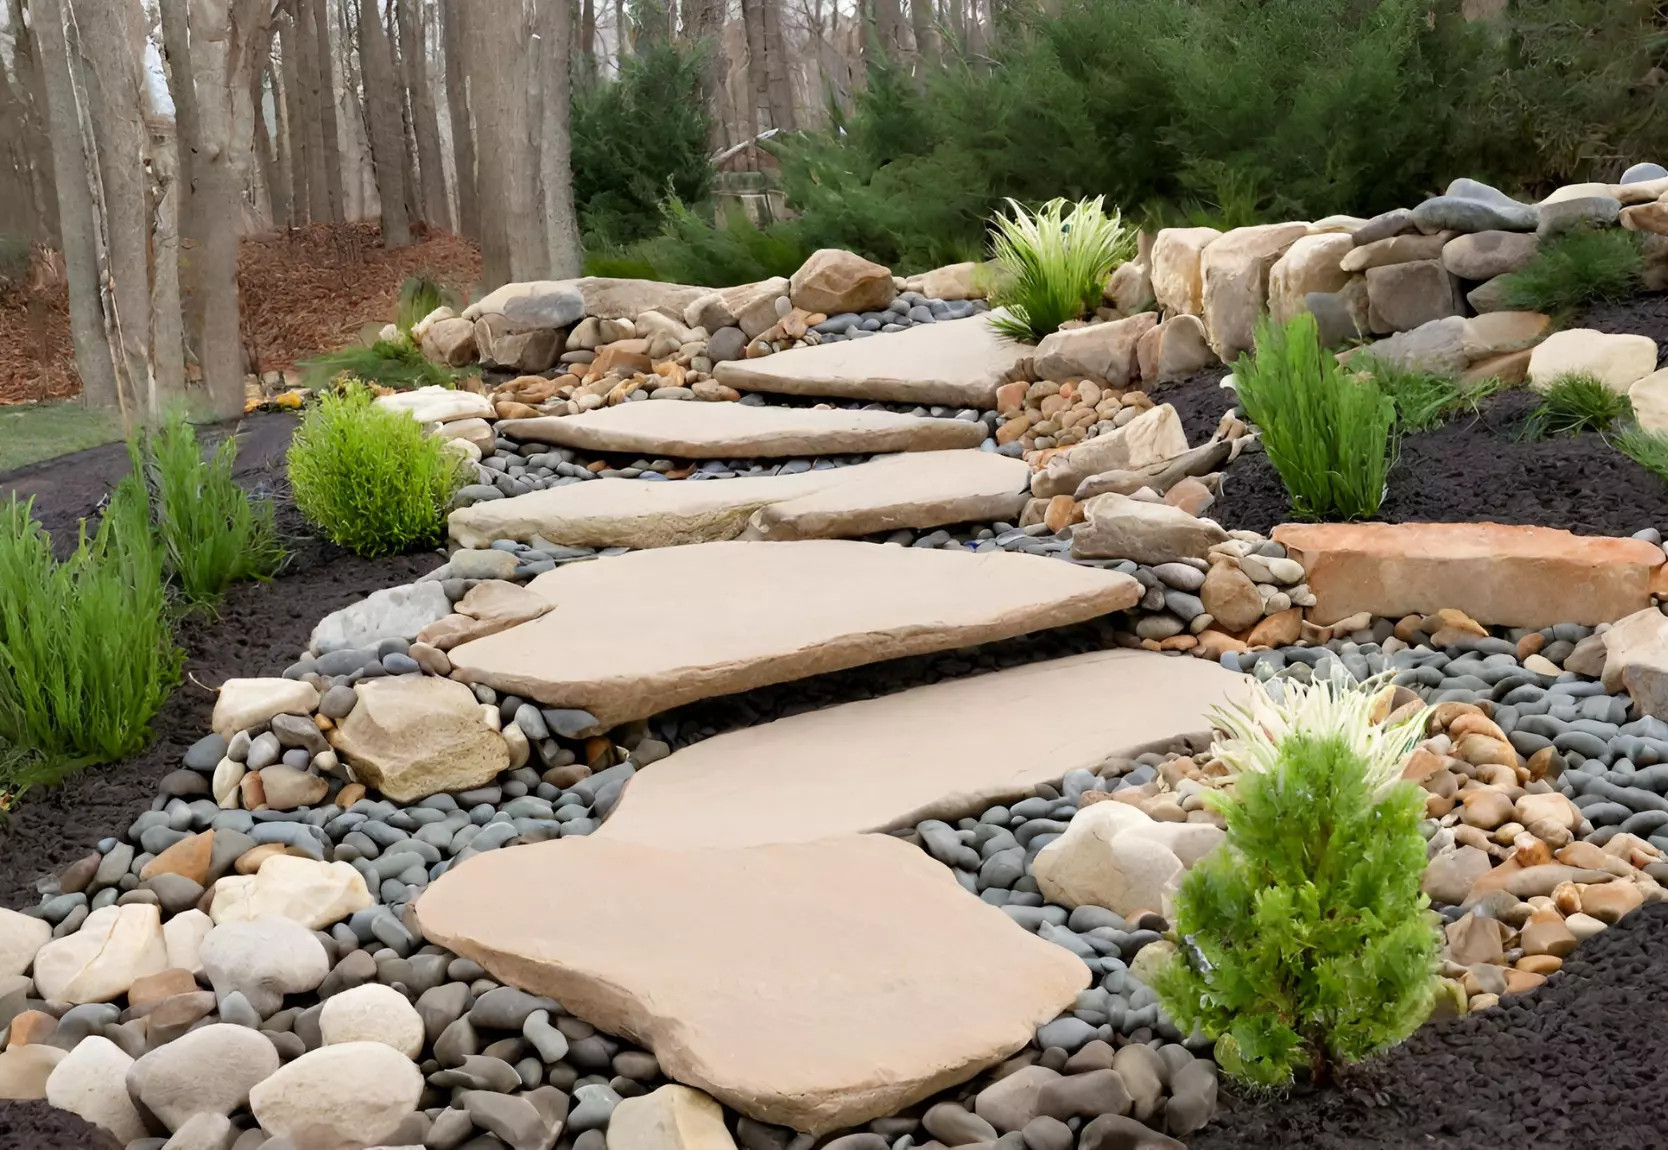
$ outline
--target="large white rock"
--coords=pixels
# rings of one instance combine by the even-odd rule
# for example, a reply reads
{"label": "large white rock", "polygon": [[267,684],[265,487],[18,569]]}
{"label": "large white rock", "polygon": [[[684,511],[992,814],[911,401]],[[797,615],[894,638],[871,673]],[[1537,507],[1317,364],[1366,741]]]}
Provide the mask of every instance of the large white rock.
{"label": "large white rock", "polygon": [[260,1031],[237,1025],[218,1023],[193,1030],[146,1053],[126,1070],[128,1091],[171,1131],[177,1131],[195,1114],[205,1112],[228,1115],[247,1104],[250,1088],[278,1070],[280,1061],[275,1046]]}
{"label": "large white rock", "polygon": [[272,917],[286,918],[312,929],[324,929],[358,911],[369,908],[373,902],[362,874],[346,862],[328,863],[279,853],[265,859],[256,875],[229,875],[216,882],[209,914],[217,925],[251,921]]}
{"label": "large white rock", "polygon": [[1175,458],[1188,450],[1186,434],[1176,410],[1169,404],[1161,404],[1140,414],[1120,428],[1084,441],[1050,457],[1042,469],[1033,475],[1031,485],[1032,494],[1041,498],[1074,493],[1085,478],[1113,470],[1137,470]]}
{"label": "large white rock", "polygon": [[275,1137],[297,1136],[312,1127],[316,1133],[371,1146],[379,1145],[417,1105],[423,1090],[423,1075],[407,1057],[379,1042],[350,1042],[309,1051],[265,1079],[250,1091],[250,1107],[264,1132]]}
{"label": "large white rock", "polygon": [[1638,424],[1646,430],[1662,433],[1668,431],[1668,368],[1654,372],[1637,381],[1629,388],[1628,393]]}
{"label": "large white rock", "polygon": [[136,903],[102,908],[89,914],[78,931],[46,943],[35,956],[34,979],[38,993],[48,1001],[80,1004],[111,1001],[126,993],[135,979],[167,969],[167,952],[158,905]]}
{"label": "large white rock", "polygon": [[373,982],[363,984],[338,993],[325,1000],[318,1019],[323,1042],[328,1045],[352,1042],[379,1042],[414,1060],[421,1053],[425,1035],[424,1023],[416,1010],[404,994],[384,984]]}
{"label": "large white rock", "polygon": [[1185,558],[1204,559],[1211,547],[1228,539],[1227,533],[1213,521],[1197,518],[1181,508],[1136,499],[1110,492],[1088,499],[1084,505],[1085,521],[1073,532],[1072,555],[1079,558],[1120,558],[1144,564],[1158,564]]}
{"label": "large white rock", "polygon": [[203,969],[220,999],[233,992],[241,993],[263,1018],[278,1010],[285,995],[303,993],[316,989],[330,971],[330,958],[319,939],[308,929],[287,918],[268,918],[257,921],[219,925],[202,941],[201,954]]}
{"label": "large white rock", "polygon": [[182,969],[194,974],[203,970],[200,955],[200,948],[203,940],[214,926],[213,920],[203,911],[194,907],[167,920],[163,925],[163,930],[169,968]]}
{"label": "large white rock", "polygon": [[1654,340],[1643,335],[1602,333],[1592,329],[1569,329],[1552,334],[1533,349],[1529,360],[1528,379],[1531,387],[1543,391],[1560,376],[1576,373],[1593,375],[1615,391],[1626,393],[1637,382],[1656,371],[1658,350]]}
{"label": "large white rock", "polygon": [[912,654],[971,645],[1074,622],[1130,607],[1140,596],[1139,584],[1127,576],[1015,553],[976,554],[843,541],[717,542],[634,552],[599,563],[569,565],[537,577],[529,587],[555,604],[552,611],[533,621],[450,650],[454,676],[557,707],[585,709],[606,727],[699,699]]}
{"label": "large white rock", "polygon": [[1347,233],[1332,232],[1301,236],[1272,266],[1269,273],[1268,312],[1276,322],[1284,323],[1307,310],[1306,297],[1311,292],[1331,293],[1341,291],[1350,280],[1351,274],[1340,266],[1343,258],[1354,250],[1354,239]]}
{"label": "large white rock", "polygon": [[1235,228],[1209,244],[1201,253],[1199,266],[1202,283],[1202,313],[1213,349],[1225,363],[1233,363],[1241,353],[1252,349],[1256,323],[1264,311],[1270,270],[1277,259],[1310,229],[1308,224],[1296,222]]}
{"label": "large white rock", "polygon": [[734,1150],[735,1144],[725,1125],[721,1107],[708,1094],[672,1082],[645,1095],[623,1099],[615,1108],[607,1129],[607,1150]]}
{"label": "large white rock", "polygon": [[[452,680],[429,676],[372,678],[356,684],[357,704],[330,735],[331,746],[353,767],[359,780],[397,802],[412,802],[433,794],[482,786],[509,766],[509,749],[501,734],[482,723],[479,703],[467,686]],[[514,633],[531,624],[523,624],[498,634]],[[465,649],[491,639],[481,639],[453,650]]]}
{"label": "large white rock", "polygon": [[495,412],[490,401],[482,394],[432,385],[379,397],[375,404],[389,410],[406,412],[420,423],[442,423],[471,418],[495,419]]}
{"label": "large white rock", "polygon": [[1078,811],[1063,834],[1043,847],[1034,860],[1033,873],[1047,902],[1072,908],[1082,905],[1101,906],[1126,916],[1142,908],[1167,913],[1184,870],[1224,841],[1224,831],[1209,823],[1160,823],[1134,806],[1114,800],[1093,804]]}
{"label": "large white rock", "polygon": [[1155,238],[1151,255],[1151,278],[1156,301],[1167,315],[1185,314],[1202,315],[1203,307],[1200,268],[1201,254],[1208,245],[1222,236],[1223,232],[1207,227],[1161,229]]}
{"label": "large white rock", "polygon": [[239,731],[267,722],[279,714],[308,715],[318,706],[319,692],[311,685],[303,681],[280,678],[236,678],[226,680],[221,686],[211,718],[211,726],[214,732],[229,739]]}
{"label": "large white rock", "polygon": [[[418,918],[426,938],[480,963],[498,980],[551,997],[604,1032],[629,1036],[651,1048],[668,1078],[703,1090],[750,1117],[814,1133],[844,1129],[900,1109],[974,1074],[1024,1046],[1037,1027],[1068,1007],[1091,976],[1071,953],[1016,927],[1005,914],[963,890],[950,870],[910,844],[887,835],[846,835],[814,842],[725,849],[671,850],[590,835],[484,852],[441,875],[417,900]],[[668,961],[667,939],[678,939],[677,961]]]}
{"label": "large white rock", "polygon": [[0,976],[24,974],[28,971],[37,953],[51,938],[52,928],[47,921],[4,908],[0,908]]}
{"label": "large white rock", "polygon": [[95,1035],[82,1039],[52,1071],[46,1082],[46,1101],[108,1131],[124,1144],[146,1136],[147,1131],[143,1120],[129,1095],[125,1079],[133,1059],[108,1039]]}
{"label": "large white rock", "polygon": [[1158,316],[1151,312],[1142,312],[1123,319],[1056,331],[1046,336],[1037,346],[1033,369],[1036,377],[1044,380],[1073,381],[1088,378],[1120,389],[1128,386],[1139,377],[1137,347],[1142,336],[1156,325]]}
{"label": "large white rock", "polygon": [[310,649],[319,654],[346,649],[374,647],[381,639],[397,637],[412,641],[424,627],[451,613],[452,607],[439,582],[429,581],[401,585],[376,591],[359,602],[326,615],[314,628],[309,643]]}

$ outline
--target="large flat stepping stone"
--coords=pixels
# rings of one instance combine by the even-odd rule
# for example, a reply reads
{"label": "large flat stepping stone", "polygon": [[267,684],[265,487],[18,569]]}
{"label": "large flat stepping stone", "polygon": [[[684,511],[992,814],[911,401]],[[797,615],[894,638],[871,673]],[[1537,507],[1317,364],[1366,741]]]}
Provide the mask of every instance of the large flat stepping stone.
{"label": "large flat stepping stone", "polygon": [[1028,496],[1030,469],[1023,461],[976,449],[895,454],[856,465],[786,475],[697,481],[648,482],[631,479],[605,479],[561,486],[461,508],[449,515],[450,538],[461,547],[482,548],[497,540],[531,541],[534,536],[567,546],[651,548],[745,537],[778,540],[854,537],[903,528],[928,528],[959,523],[1017,519]]}
{"label": "large flat stepping stone", "polygon": [[[1022,797],[1078,768],[1093,769],[1114,756],[1139,754],[1186,734],[1210,730],[1207,710],[1236,696],[1246,679],[1207,661],[1120,648],[1023,666],[810,712],[702,740],[636,773],[598,835],[674,848],[807,841],[843,833],[892,830],[932,818],[953,820]],[[1048,714],[1045,738],[1031,725],[994,717]]]}
{"label": "large flat stepping stone", "polygon": [[650,401],[623,404],[570,416],[501,421],[496,431],[512,439],[550,444],[593,452],[611,452],[693,459],[767,458],[815,455],[920,451],[977,447],[987,435],[983,423],[961,420],[918,417],[890,412],[802,407],[749,406],[737,403]]}
{"label": "large flat stepping stone", "polygon": [[1559,529],[1486,523],[1434,524],[1284,524],[1275,529],[1272,536],[1305,566],[1305,580],[1317,599],[1307,616],[1324,625],[1363,611],[1391,618],[1455,607],[1485,625],[1538,628],[1565,621],[1588,625],[1614,621],[1650,606],[1652,586],[1665,560],[1662,548],[1643,540],[1575,535]]}
{"label": "large flat stepping stone", "polygon": [[668,1078],[704,1090],[755,1120],[820,1134],[884,1116],[978,1072],[1025,1045],[1034,1029],[1068,1007],[1090,979],[1087,967],[1067,950],[1031,934],[960,887],[950,871],[917,848],[888,836],[856,835],[810,843],[699,850],[671,850],[586,836],[486,852],[449,871],[428,888],[415,907],[425,937],[481,964],[499,981],[556,999],[578,1018],[649,1047]]}
{"label": "large flat stepping stone", "polygon": [[1003,339],[991,328],[988,313],[959,320],[920,325],[901,332],[789,350],[756,359],[734,360],[717,365],[714,375],[722,383],[739,390],[809,396],[994,408],[996,391],[1020,360],[1035,354],[1035,347]]}
{"label": "large flat stepping stone", "polygon": [[565,566],[539,576],[527,586],[554,606],[539,619],[451,649],[454,677],[558,707],[585,709],[608,727],[701,699],[909,655],[983,643],[1080,621],[1131,607],[1144,593],[1136,579],[1117,573],[1024,554],[954,552],[845,541],[731,541],[640,551],[604,560]]}

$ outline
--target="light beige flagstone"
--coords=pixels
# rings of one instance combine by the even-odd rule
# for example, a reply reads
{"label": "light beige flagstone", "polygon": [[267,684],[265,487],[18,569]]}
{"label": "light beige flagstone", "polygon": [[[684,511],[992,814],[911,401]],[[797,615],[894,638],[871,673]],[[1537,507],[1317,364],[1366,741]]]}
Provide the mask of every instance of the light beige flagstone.
{"label": "light beige flagstone", "polygon": [[450,650],[453,676],[556,706],[587,709],[606,727],[699,699],[912,654],[965,646],[1075,622],[1129,607],[1141,597],[1140,585],[1128,576],[1017,553],[971,553],[827,540],[790,542],[732,541],[641,551],[596,562],[571,565],[540,575],[528,586],[554,603],[554,610],[536,620]]}
{"label": "light beige flagstone", "polygon": [[501,538],[530,542],[535,535],[559,545],[647,548],[745,538],[788,539],[852,537],[897,529],[1016,518],[1023,506],[1031,473],[1023,461],[979,450],[908,452],[855,465],[785,475],[696,481],[651,482],[629,479],[603,479],[551,488],[508,499],[486,501],[453,511],[449,519],[450,538],[461,547],[482,548]]}
{"label": "light beige flagstone", "polygon": [[699,1088],[754,1119],[820,1134],[886,1115],[974,1074],[1022,1046],[1090,982],[1089,971],[1073,954],[1031,934],[960,887],[951,872],[918,848],[886,835],[851,835],[814,842],[727,849],[669,850],[592,835],[483,853],[448,871],[419,898],[416,915],[427,938],[479,963],[500,981],[555,998],[585,1022],[649,1046],[668,1078]]}
{"label": "light beige flagstone", "polygon": [[[359,701],[329,737],[333,748],[355,769],[357,778],[397,802],[412,802],[432,794],[484,785],[508,766],[509,750],[501,735],[481,722],[478,702],[465,686],[447,679],[428,676],[399,676],[363,680],[354,686]],[[463,644],[458,651],[475,644]]]}
{"label": "light beige flagstone", "polygon": [[[1007,669],[792,716],[697,742],[636,773],[597,835],[675,848],[812,840],[847,832],[891,830],[930,818],[955,819],[1031,794],[1036,785],[1209,728],[1207,708],[1227,702],[1245,680],[1216,663],[1117,648]],[[1046,739],[1024,724],[969,722],[970,715],[1050,713]],[[1064,699],[1094,700],[1093,705],[1060,706]]]}
{"label": "light beige flagstone", "polygon": [[718,365],[714,373],[719,382],[739,390],[824,397],[995,408],[995,393],[1019,362],[1035,353],[1032,346],[1007,340],[991,328],[988,313],[964,319],[919,325],[902,332],[793,349],[760,358],[731,361]]}
{"label": "light beige flagstone", "polygon": [[564,417],[551,416],[499,422],[497,433],[518,440],[552,444],[589,451],[656,455],[690,459],[767,458],[793,456],[974,448],[986,437],[983,423],[952,419],[919,417],[891,412],[808,407],[752,406],[735,403],[671,403],[635,402]]}

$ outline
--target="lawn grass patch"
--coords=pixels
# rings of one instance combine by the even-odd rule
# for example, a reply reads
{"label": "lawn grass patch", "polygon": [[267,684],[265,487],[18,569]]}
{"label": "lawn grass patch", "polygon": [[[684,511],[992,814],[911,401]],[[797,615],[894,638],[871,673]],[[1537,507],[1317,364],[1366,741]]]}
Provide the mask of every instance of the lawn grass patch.
{"label": "lawn grass patch", "polygon": [[1521,269],[1502,277],[1501,298],[1505,307],[1557,315],[1567,314],[1583,306],[1619,302],[1638,292],[1643,274],[1643,258],[1638,234],[1619,228],[1577,230],[1544,242],[1533,259]]}
{"label": "lawn grass patch", "polygon": [[115,413],[85,406],[78,402],[65,402],[0,406],[0,474],[35,463],[120,440],[123,436],[121,424]]}
{"label": "lawn grass patch", "polygon": [[1050,200],[1033,214],[1016,201],[1008,200],[1012,216],[999,213],[993,218],[993,257],[1000,270],[992,302],[1009,313],[992,321],[999,333],[1022,342],[1037,342],[1066,323],[1090,313],[1100,302],[1112,267],[1135,254],[1136,234],[1122,223],[1118,211],[1105,212],[1101,196],[1068,206],[1064,199]]}
{"label": "lawn grass patch", "polygon": [[1540,403],[1527,419],[1521,433],[1524,439],[1533,441],[1555,436],[1573,435],[1588,432],[1606,433],[1633,417],[1632,405],[1627,396],[1614,390],[1593,376],[1585,373],[1571,373],[1556,378],[1549,385]]}

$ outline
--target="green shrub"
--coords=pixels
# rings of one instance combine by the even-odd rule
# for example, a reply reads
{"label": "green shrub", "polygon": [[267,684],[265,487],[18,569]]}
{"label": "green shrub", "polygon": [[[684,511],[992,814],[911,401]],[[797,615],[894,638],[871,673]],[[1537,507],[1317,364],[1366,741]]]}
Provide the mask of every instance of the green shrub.
{"label": "green shrub", "polygon": [[129,448],[136,474],[144,476],[150,496],[154,526],[164,551],[166,567],[189,602],[201,605],[218,598],[231,583],[248,578],[264,579],[274,573],[285,555],[277,536],[273,506],[269,500],[252,500],[233,478],[237,447],[234,436],[227,436],[206,461],[194,430],[182,411],[168,414],[158,428],[130,439]]}
{"label": "green shrub", "polygon": [[1352,519],[1372,516],[1380,507],[1392,458],[1396,405],[1373,378],[1352,378],[1321,345],[1314,317],[1304,312],[1283,326],[1264,318],[1257,328],[1255,354],[1242,356],[1234,370],[1235,385],[1247,417],[1259,429],[1263,446],[1290,494],[1295,515],[1307,519]]}
{"label": "green shrub", "polygon": [[1100,304],[1107,279],[1114,265],[1135,255],[1136,235],[1124,226],[1116,209],[1108,216],[1099,197],[1068,206],[1062,198],[1048,201],[1033,214],[1017,202],[1009,201],[1012,216],[998,214],[993,221],[993,257],[999,268],[999,281],[991,302],[1006,309],[1008,314],[993,321],[993,326],[1007,337],[1024,342],[1036,342],[1059,329],[1064,322],[1081,318]]}
{"label": "green shrub", "polygon": [[1649,431],[1636,424],[1629,424],[1618,432],[1610,441],[1623,454],[1668,482],[1668,436],[1660,432]]}
{"label": "green shrub", "polygon": [[1553,436],[1579,434],[1583,432],[1609,432],[1616,424],[1632,418],[1632,406],[1627,396],[1612,389],[1590,374],[1573,373],[1558,377],[1551,382],[1539,404],[1526,420],[1522,433],[1523,439],[1538,440]]}
{"label": "green shrub", "polygon": [[1226,819],[1226,842],[1187,873],[1177,897],[1173,921],[1185,947],[1154,979],[1159,1000],[1184,1031],[1197,1027],[1216,1042],[1216,1059],[1229,1074],[1256,1084],[1283,1085],[1305,1068],[1315,1080],[1326,1080],[1335,1064],[1359,1060],[1406,1037],[1426,1018],[1433,998],[1439,939],[1420,889],[1427,849],[1418,826],[1425,812],[1422,791],[1399,777],[1402,763],[1422,735],[1423,713],[1389,726],[1370,722],[1373,706],[1386,704],[1346,677],[1307,684],[1280,680],[1281,703],[1258,690],[1242,709],[1215,716],[1231,737],[1214,750],[1237,774],[1231,792],[1212,792],[1206,800]]}
{"label": "green shrub", "polygon": [[164,580],[164,553],[151,531],[146,494],[137,476],[131,475],[119,483],[96,530],[89,538],[85,522],[75,551],[61,563],[54,559],[49,537],[32,516],[30,504],[15,499],[0,511],[0,757],[9,765],[10,784],[45,779],[77,765],[120,759],[141,749],[149,738],[149,722],[177,681],[182,659],[171,638],[172,617]]}
{"label": "green shrub", "polygon": [[795,221],[780,222],[761,229],[749,220],[740,206],[732,206],[716,224],[675,197],[664,205],[663,233],[625,248],[594,253],[586,260],[587,275],[614,275],[716,287],[755,282],[777,276],[789,277],[816,248],[800,237]]}
{"label": "green shrub", "polygon": [[1586,305],[1617,302],[1638,292],[1643,272],[1643,260],[1638,234],[1622,228],[1576,230],[1544,243],[1529,264],[1503,278],[1501,300],[1508,308],[1563,314]]}
{"label": "green shrub", "polygon": [[1453,377],[1406,368],[1365,357],[1357,366],[1371,376],[1381,390],[1391,398],[1396,408],[1398,426],[1403,432],[1431,431],[1466,411],[1475,412],[1482,401],[1508,388],[1500,379],[1489,379],[1463,386]]}
{"label": "green shrub", "polygon": [[447,306],[459,311],[462,301],[457,292],[425,272],[406,279],[402,284],[397,303],[396,326],[409,337],[412,328],[422,319],[441,306]]}
{"label": "green shrub", "polygon": [[478,373],[478,367],[453,369],[429,360],[408,336],[395,340],[378,339],[369,345],[356,345],[316,357],[299,365],[308,386],[321,390],[344,378],[352,378],[399,390],[408,390],[426,386],[455,387],[460,379]]}
{"label": "green shrub", "polygon": [[357,386],[326,394],[307,411],[293,437],[286,459],[297,508],[334,543],[362,556],[380,556],[438,544],[444,538],[445,518],[453,495],[467,480],[467,465],[405,413],[377,407],[368,389]]}

